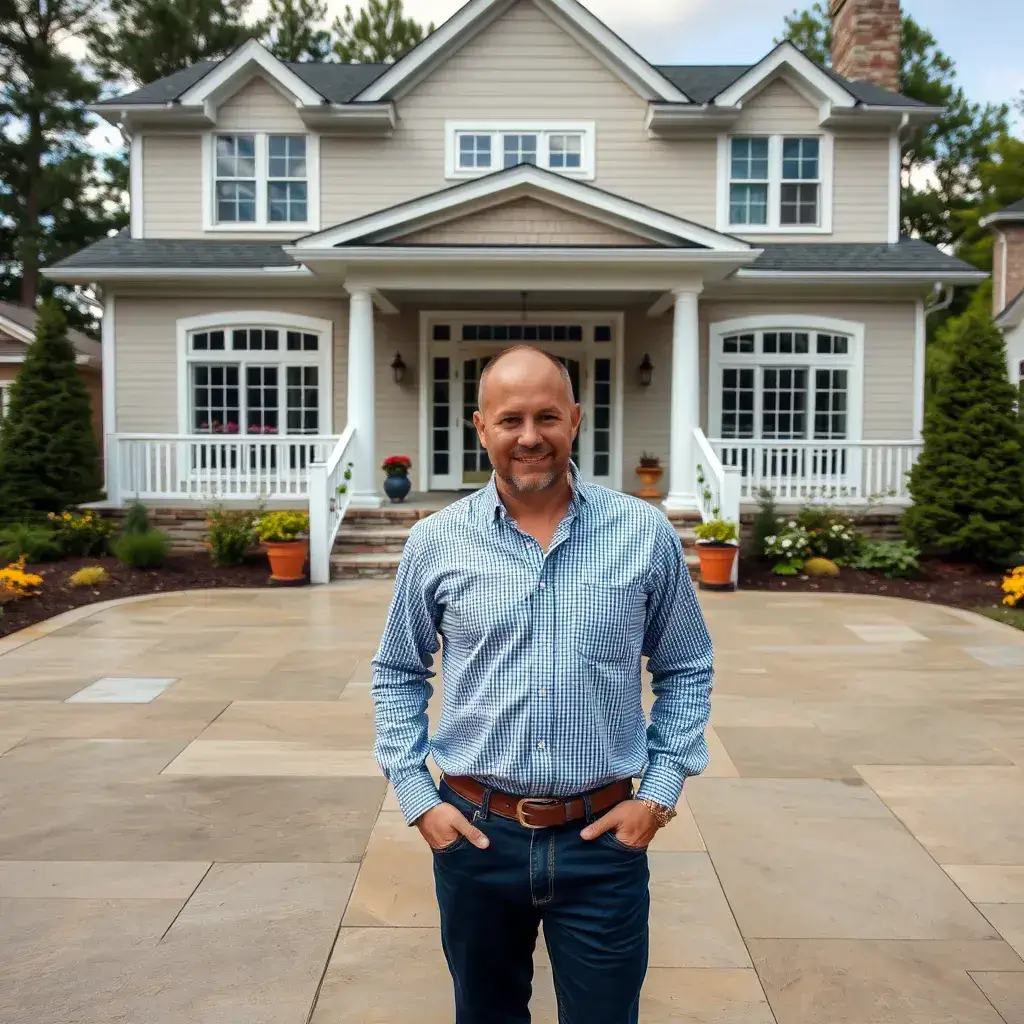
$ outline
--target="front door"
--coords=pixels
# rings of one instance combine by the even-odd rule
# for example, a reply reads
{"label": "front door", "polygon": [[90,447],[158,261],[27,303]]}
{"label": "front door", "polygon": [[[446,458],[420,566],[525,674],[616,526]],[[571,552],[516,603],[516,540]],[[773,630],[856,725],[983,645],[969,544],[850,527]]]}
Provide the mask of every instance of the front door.
{"label": "front door", "polygon": [[447,322],[428,326],[428,391],[429,488],[441,490],[476,489],[488,481],[493,471],[486,450],[481,447],[473,420],[481,375],[490,360],[506,346],[522,341],[551,352],[568,370],[576,401],[582,406],[582,423],[572,448],[572,458],[585,478],[612,486],[618,440],[615,434],[614,395],[615,346],[611,327],[564,323],[516,325]]}

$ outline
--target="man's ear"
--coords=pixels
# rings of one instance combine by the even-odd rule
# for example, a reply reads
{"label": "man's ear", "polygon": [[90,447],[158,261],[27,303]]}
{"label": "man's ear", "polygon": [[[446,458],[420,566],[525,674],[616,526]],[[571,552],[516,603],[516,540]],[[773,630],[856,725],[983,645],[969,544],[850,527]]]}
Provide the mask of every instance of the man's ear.
{"label": "man's ear", "polygon": [[571,421],[573,426],[573,437],[575,438],[579,432],[582,420],[582,408],[580,404],[576,404],[573,408],[571,417]]}
{"label": "man's ear", "polygon": [[476,429],[481,446],[486,450],[485,429],[485,424],[482,414],[477,410],[473,415],[473,422]]}

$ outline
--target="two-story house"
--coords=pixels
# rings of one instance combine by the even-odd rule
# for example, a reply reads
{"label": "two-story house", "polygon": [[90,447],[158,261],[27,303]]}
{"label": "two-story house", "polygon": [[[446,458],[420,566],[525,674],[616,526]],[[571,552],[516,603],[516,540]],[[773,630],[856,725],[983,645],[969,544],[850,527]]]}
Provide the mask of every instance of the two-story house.
{"label": "two-story house", "polygon": [[586,478],[631,491],[642,452],[662,458],[667,509],[697,510],[705,486],[724,486],[722,468],[735,467],[746,502],[765,484],[786,500],[827,492],[837,501],[906,500],[905,475],[919,447],[923,408],[926,305],[937,286],[976,283],[985,275],[900,231],[900,141],[940,112],[899,94],[899,0],[830,0],[835,32],[834,70],[820,67],[787,42],[752,66],[652,66],[576,0],[472,0],[421,44],[393,65],[282,63],[253,41],[220,62],[204,62],[93,108],[131,139],[131,228],[75,255],[49,272],[60,281],[94,285],[102,293],[108,489],[113,500],[306,495],[371,506],[382,500],[380,461],[389,454],[410,455],[417,491],[458,492],[486,481],[490,466],[471,423],[479,371],[496,351],[519,340],[545,347],[568,365],[585,415],[575,457]]}
{"label": "two-story house", "polygon": [[993,261],[993,313],[997,325],[1003,332],[1006,344],[1009,378],[1019,388],[1024,389],[1024,198],[983,219],[982,225],[991,229],[995,238]]}

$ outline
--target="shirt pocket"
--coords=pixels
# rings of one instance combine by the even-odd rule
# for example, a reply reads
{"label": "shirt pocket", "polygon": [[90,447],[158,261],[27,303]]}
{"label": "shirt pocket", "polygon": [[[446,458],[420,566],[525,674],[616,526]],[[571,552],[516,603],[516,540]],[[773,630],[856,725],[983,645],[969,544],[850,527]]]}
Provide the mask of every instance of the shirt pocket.
{"label": "shirt pocket", "polygon": [[639,584],[616,585],[588,583],[578,587],[578,601],[576,613],[576,644],[579,655],[585,660],[598,663],[615,663],[632,662],[639,658],[642,650],[646,616],[646,595]]}

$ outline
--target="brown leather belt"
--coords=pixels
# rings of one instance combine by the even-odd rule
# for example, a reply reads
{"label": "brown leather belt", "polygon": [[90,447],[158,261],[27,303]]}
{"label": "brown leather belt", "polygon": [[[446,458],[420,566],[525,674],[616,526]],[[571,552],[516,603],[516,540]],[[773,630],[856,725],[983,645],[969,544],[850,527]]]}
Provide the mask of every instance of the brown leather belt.
{"label": "brown leather belt", "polygon": [[[540,829],[558,826],[586,818],[586,806],[582,795],[566,799],[552,798],[521,798],[491,790],[489,810],[504,818],[515,821],[527,828]],[[599,815],[632,796],[632,779],[627,779],[612,783],[588,794],[593,815]],[[483,806],[486,787],[471,777],[443,775],[443,780],[457,794],[477,806]]]}

